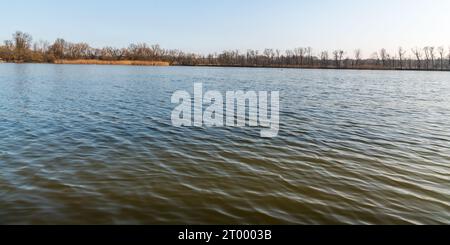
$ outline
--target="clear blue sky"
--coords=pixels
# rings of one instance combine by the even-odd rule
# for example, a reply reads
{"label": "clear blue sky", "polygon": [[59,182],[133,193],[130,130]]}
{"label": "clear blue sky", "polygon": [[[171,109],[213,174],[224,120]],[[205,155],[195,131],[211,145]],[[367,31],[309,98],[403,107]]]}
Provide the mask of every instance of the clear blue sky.
{"label": "clear blue sky", "polygon": [[366,56],[383,47],[393,51],[400,45],[409,48],[416,46],[450,46],[450,40],[450,1],[446,0],[262,0],[79,0],[46,0],[30,1],[11,1],[2,4],[2,13],[0,17],[0,40],[10,39],[12,31],[20,30],[28,32],[37,40],[42,39],[52,41],[59,36],[69,41],[85,41],[96,47],[107,45],[121,47],[133,42],[157,43],[166,48],[174,48],[203,53],[228,49],[268,48],[289,49],[301,46],[312,46],[316,52],[323,49],[331,50],[341,48],[350,51],[356,48],[361,48]]}

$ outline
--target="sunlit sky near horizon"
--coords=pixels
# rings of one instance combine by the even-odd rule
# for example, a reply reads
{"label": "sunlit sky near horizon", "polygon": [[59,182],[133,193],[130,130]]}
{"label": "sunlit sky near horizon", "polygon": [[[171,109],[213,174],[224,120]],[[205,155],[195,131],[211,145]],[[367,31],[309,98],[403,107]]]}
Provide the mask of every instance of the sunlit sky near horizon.
{"label": "sunlit sky near horizon", "polygon": [[351,52],[357,48],[361,48],[365,57],[382,48],[386,48],[392,52],[399,46],[407,48],[429,46],[450,46],[450,32],[447,27],[450,22],[450,0],[320,0],[163,0],[93,0],[63,1],[51,0],[29,1],[12,1],[4,2],[0,0],[4,9],[0,17],[0,40],[10,39],[13,32],[19,30],[31,33],[36,41],[40,39],[52,41],[58,37],[74,42],[87,42],[95,47],[107,46],[124,47],[131,43],[143,42],[160,44],[163,48],[175,48],[193,52],[205,53],[233,49],[239,50],[272,48],[283,50],[309,46],[313,47],[315,51],[341,49]]}

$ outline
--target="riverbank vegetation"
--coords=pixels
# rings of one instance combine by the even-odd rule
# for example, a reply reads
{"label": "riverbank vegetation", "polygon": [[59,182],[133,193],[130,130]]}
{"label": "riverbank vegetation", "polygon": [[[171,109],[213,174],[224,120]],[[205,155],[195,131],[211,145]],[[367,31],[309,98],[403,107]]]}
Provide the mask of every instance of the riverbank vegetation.
{"label": "riverbank vegetation", "polygon": [[441,70],[450,71],[450,48],[429,46],[421,48],[405,49],[400,47],[394,53],[390,53],[385,49],[381,49],[364,58],[360,49],[356,49],[352,52],[345,52],[344,50],[322,51],[315,52],[311,47],[302,47],[283,51],[275,49],[255,50],[249,50],[242,52],[236,50],[204,55],[184,52],[176,49],[164,49],[157,45],[149,45],[144,43],[132,44],[125,48],[106,47],[100,48],[94,48],[85,43],[72,43],[60,38],[51,43],[42,40],[34,42],[32,36],[26,33],[18,31],[14,33],[11,40],[6,40],[0,47],[0,62],[33,63],[80,64],[106,64],[129,65],[148,65],[152,66],[160,65],[211,66],[256,67],[310,68],[335,69],[384,69],[407,70]]}
{"label": "riverbank vegetation", "polygon": [[109,60],[89,59],[65,59],[61,60],[56,60],[52,63],[57,64],[72,64],[93,65],[123,65],[142,66],[167,66],[171,65],[167,62],[161,61],[156,61],[134,60]]}

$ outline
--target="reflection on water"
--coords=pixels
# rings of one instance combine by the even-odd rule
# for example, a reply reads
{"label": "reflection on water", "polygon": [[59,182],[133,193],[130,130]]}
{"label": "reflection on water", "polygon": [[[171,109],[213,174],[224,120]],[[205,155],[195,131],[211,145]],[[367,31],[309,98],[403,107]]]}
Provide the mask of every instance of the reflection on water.
{"label": "reflection on water", "polygon": [[[0,223],[15,224],[224,224],[386,224],[450,224],[450,73],[375,71],[341,71],[217,68],[21,65],[1,64],[0,72]],[[279,90],[281,94],[281,127],[279,137],[272,139],[259,138],[259,129],[211,128],[175,128],[171,126],[170,113],[174,106],[169,101],[175,90],[192,90],[194,82],[202,82],[207,90]]]}

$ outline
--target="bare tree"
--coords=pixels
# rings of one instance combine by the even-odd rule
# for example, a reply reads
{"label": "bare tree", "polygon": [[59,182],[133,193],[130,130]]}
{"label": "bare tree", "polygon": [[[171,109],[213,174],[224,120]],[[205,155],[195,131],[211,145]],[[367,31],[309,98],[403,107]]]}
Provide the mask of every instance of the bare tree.
{"label": "bare tree", "polygon": [[272,64],[273,62],[273,58],[275,57],[275,53],[273,49],[265,49],[263,53],[266,57],[267,61],[268,64]]}
{"label": "bare tree", "polygon": [[339,62],[341,65],[343,57],[345,53],[343,50],[339,50]]}
{"label": "bare tree", "polygon": [[382,66],[384,67],[386,66],[386,62],[389,58],[389,54],[387,53],[386,48],[385,50],[384,48],[380,50],[380,54],[379,58],[380,57],[382,62]]}
{"label": "bare tree", "polygon": [[27,33],[25,33],[18,31],[17,32],[13,34],[13,41],[16,49],[21,50],[29,49],[31,47],[32,37]]}
{"label": "bare tree", "polygon": [[435,47],[431,47],[433,46],[429,47],[429,53],[431,60],[431,69],[434,69],[435,67]]}
{"label": "bare tree", "polygon": [[404,56],[406,53],[406,51],[401,47],[398,48],[398,53],[399,59],[400,69],[403,69],[403,60]]}
{"label": "bare tree", "polygon": [[306,49],[305,47],[305,54],[307,58],[308,56],[308,61],[310,66],[313,66],[313,49],[311,47],[307,47]]}
{"label": "bare tree", "polygon": [[304,55],[305,57],[305,52],[306,52],[304,48],[297,48],[293,50],[295,51],[294,52],[297,59],[297,64],[301,65],[301,66],[303,65]]}
{"label": "bare tree", "polygon": [[338,68],[342,67],[341,66],[343,57],[345,52],[342,50],[335,50],[334,52],[333,50],[333,54],[335,61],[337,69]]}
{"label": "bare tree", "polygon": [[66,46],[67,45],[65,40],[60,38],[58,38],[50,48],[50,50],[56,58],[61,59],[63,59],[65,54]]}
{"label": "bare tree", "polygon": [[321,62],[322,66],[326,66],[328,65],[328,61],[329,57],[328,51],[322,51],[320,56],[321,58]]}
{"label": "bare tree", "polygon": [[412,49],[412,52],[416,58],[417,62],[416,67],[419,69],[421,69],[421,63],[422,53],[420,49],[416,47],[417,48]]}
{"label": "bare tree", "polygon": [[32,38],[30,34],[19,31],[18,31],[13,34],[13,42],[15,49],[15,59],[18,60],[22,60],[26,58],[27,52],[31,48]]}
{"label": "bare tree", "polygon": [[362,59],[361,54],[361,52],[362,54],[361,49],[356,49],[354,52],[355,59],[355,63],[356,67],[358,67],[361,60]]}
{"label": "bare tree", "polygon": [[426,69],[429,69],[430,59],[430,47],[425,47],[423,48],[425,57],[426,65]]}
{"label": "bare tree", "polygon": [[281,50],[277,49],[276,48],[275,53],[276,61],[277,65],[280,65],[281,63]]}
{"label": "bare tree", "polygon": [[440,60],[440,70],[443,70],[443,63],[445,52],[445,51],[444,47],[440,46],[442,47],[438,47],[438,49],[437,49],[439,54]]}

